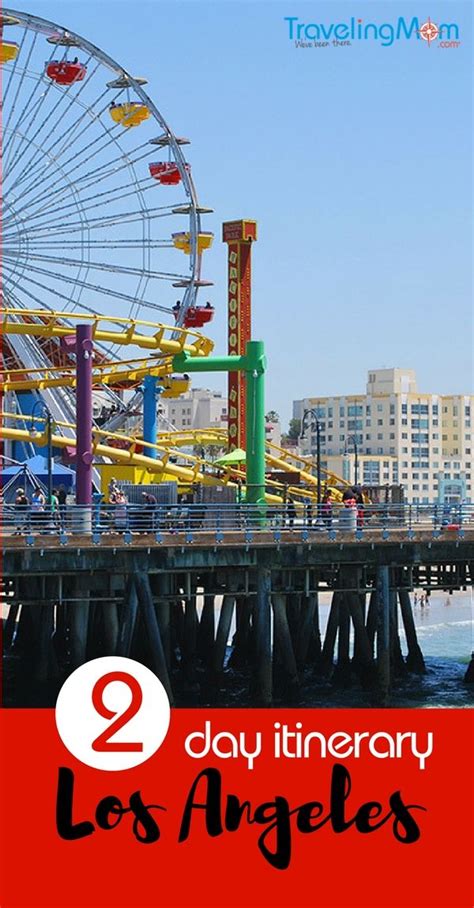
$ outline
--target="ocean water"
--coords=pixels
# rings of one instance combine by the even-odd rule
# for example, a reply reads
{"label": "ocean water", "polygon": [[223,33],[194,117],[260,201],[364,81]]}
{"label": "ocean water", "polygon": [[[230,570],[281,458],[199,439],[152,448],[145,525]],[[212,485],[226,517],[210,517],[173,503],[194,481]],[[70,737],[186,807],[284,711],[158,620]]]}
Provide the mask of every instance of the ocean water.
{"label": "ocean water", "polygon": [[[474,686],[464,684],[463,679],[474,648],[473,602],[472,591],[454,593],[450,596],[443,592],[433,592],[428,599],[428,604],[422,609],[419,604],[414,607],[414,616],[418,639],[425,661],[427,672],[422,676],[409,675],[405,678],[394,680],[389,705],[394,708],[468,708],[474,706]],[[371,706],[369,695],[357,688],[339,691],[326,682],[321,684],[315,683],[303,683],[303,705],[309,707],[327,707],[336,708]],[[320,607],[321,630],[325,631],[330,605],[329,596],[323,595]],[[406,642],[400,618],[400,636],[403,654],[406,654]]]}

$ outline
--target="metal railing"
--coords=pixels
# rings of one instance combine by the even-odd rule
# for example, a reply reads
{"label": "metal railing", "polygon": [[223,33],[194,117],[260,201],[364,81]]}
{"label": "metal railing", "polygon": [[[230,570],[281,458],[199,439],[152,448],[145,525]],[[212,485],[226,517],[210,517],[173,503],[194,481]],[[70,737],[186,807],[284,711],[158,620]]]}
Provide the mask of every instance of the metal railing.
{"label": "metal railing", "polygon": [[444,532],[463,537],[465,529],[474,529],[474,504],[448,505],[428,504],[371,505],[360,508],[333,506],[332,510],[316,505],[287,505],[211,504],[149,504],[139,505],[127,504],[96,504],[92,506],[64,505],[54,509],[32,510],[31,506],[0,505],[0,533],[4,540],[16,536],[24,537],[27,544],[34,544],[37,537],[56,537],[65,544],[77,536],[89,536],[97,544],[105,537],[116,536],[129,543],[140,537],[153,537],[152,541],[159,543],[171,536],[180,536],[180,542],[192,543],[209,534],[219,543],[231,534],[240,534],[248,540],[256,534],[271,534],[275,542],[290,541],[297,536],[305,540],[311,538],[336,538],[342,534],[348,534],[357,540],[375,531],[387,539],[393,531],[400,531],[410,536],[428,530],[435,539]]}

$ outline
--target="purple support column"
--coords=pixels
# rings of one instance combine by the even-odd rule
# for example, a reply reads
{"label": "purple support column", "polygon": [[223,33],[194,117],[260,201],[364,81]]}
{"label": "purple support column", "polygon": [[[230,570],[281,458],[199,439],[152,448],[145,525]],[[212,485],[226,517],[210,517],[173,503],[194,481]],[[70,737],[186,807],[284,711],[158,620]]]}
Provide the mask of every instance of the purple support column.
{"label": "purple support column", "polygon": [[93,346],[91,325],[86,324],[76,326],[76,376],[77,380],[76,393],[76,503],[82,505],[92,505],[92,464],[93,460],[92,437],[92,356]]}

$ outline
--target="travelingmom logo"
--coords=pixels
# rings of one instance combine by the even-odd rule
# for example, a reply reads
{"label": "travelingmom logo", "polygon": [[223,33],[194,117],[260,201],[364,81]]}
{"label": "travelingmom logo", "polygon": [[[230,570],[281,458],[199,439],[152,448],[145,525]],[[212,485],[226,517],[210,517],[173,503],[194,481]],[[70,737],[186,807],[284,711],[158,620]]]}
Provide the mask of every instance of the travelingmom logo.
{"label": "travelingmom logo", "polygon": [[346,21],[325,23],[304,22],[297,16],[284,17],[287,30],[287,37],[298,48],[342,47],[365,41],[374,41],[385,47],[391,47],[397,42],[411,40],[417,41],[428,46],[435,45],[441,48],[457,48],[460,44],[460,26],[454,22],[434,23],[429,16],[425,20],[417,17],[406,18],[402,16],[391,22],[366,21],[360,18],[352,17]]}

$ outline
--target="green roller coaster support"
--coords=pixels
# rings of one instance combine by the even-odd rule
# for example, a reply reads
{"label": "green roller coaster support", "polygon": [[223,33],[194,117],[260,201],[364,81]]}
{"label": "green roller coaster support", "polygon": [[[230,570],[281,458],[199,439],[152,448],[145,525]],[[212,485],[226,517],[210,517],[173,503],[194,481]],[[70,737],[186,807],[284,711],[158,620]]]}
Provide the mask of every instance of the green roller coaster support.
{"label": "green roller coaster support", "polygon": [[246,470],[247,478],[247,502],[253,504],[264,504],[265,500],[265,392],[264,379],[266,368],[266,361],[263,341],[248,341],[244,356],[194,357],[182,352],[173,357],[173,371],[180,373],[203,372],[225,372],[244,371],[246,379]]}

